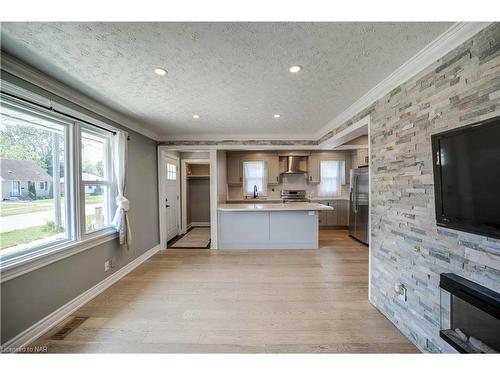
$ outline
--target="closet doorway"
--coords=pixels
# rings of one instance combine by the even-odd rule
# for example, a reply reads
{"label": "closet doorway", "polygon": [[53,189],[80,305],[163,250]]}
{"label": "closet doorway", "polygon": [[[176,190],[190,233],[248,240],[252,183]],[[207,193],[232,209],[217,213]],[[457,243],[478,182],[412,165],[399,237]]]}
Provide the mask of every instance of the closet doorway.
{"label": "closet doorway", "polygon": [[181,233],[183,234],[169,244],[169,248],[210,248],[210,167],[209,160],[201,159],[181,159]]}

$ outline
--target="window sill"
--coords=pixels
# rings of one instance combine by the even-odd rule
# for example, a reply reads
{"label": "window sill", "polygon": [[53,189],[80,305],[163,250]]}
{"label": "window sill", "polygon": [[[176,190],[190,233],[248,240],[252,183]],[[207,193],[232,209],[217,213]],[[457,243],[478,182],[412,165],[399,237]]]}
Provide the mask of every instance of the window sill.
{"label": "window sill", "polygon": [[61,244],[33,254],[26,254],[3,261],[0,265],[0,284],[53,263],[104,243],[117,238],[118,234],[114,228],[108,228],[101,231],[97,232],[86,238],[80,241]]}

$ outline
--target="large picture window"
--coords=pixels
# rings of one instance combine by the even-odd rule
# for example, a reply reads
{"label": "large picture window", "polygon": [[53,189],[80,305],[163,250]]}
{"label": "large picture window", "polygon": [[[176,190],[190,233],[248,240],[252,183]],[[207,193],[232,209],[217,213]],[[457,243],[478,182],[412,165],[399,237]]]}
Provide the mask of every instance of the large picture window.
{"label": "large picture window", "polygon": [[0,103],[0,167],[1,171],[0,234],[0,255],[2,261],[33,253],[39,254],[46,250],[72,243],[76,243],[90,236],[96,235],[105,230],[112,231],[111,222],[115,209],[114,198],[116,194],[116,186],[113,175],[112,162],[113,133],[105,129],[87,124],[20,101],[2,96]]}
{"label": "large picture window", "polygon": [[72,238],[67,201],[67,146],[68,130],[69,124],[58,119],[2,102],[0,122],[0,150],[1,186],[0,221],[0,251],[2,256],[44,246],[52,245]]}

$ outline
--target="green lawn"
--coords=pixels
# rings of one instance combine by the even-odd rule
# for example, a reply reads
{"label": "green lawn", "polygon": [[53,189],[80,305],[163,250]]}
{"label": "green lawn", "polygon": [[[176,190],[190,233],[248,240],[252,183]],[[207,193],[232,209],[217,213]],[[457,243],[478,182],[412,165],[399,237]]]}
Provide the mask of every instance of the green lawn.
{"label": "green lawn", "polygon": [[[41,200],[27,201],[4,201],[0,202],[0,217],[8,216],[52,210],[53,208],[53,199],[39,199]],[[103,195],[97,196],[86,195],[86,199],[85,200],[87,204],[91,204],[103,202]],[[62,203],[62,207],[64,208],[64,203]]]}
{"label": "green lawn", "polygon": [[[13,246],[27,243],[38,240],[60,233],[64,232],[63,227],[59,230],[47,224],[43,225],[35,226],[8,232],[0,233],[0,249],[8,248]],[[95,214],[86,215],[86,228],[87,232],[95,230]]]}
{"label": "green lawn", "polygon": [[23,229],[0,233],[0,249],[8,248],[13,246],[30,242],[48,237],[64,231],[63,229],[59,230],[59,231],[53,228],[50,228],[46,225],[41,225]]}

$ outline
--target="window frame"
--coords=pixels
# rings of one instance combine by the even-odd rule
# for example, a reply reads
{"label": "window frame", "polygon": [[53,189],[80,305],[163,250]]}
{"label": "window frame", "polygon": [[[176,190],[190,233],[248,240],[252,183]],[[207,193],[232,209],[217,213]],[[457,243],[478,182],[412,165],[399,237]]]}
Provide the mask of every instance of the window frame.
{"label": "window frame", "polygon": [[[6,99],[2,94],[1,100],[9,106],[35,117],[44,118],[48,120],[59,124],[65,126],[64,139],[64,177],[65,181],[64,188],[64,192],[67,202],[65,206],[65,214],[68,219],[66,223],[66,238],[45,244],[35,246],[21,250],[10,255],[0,257],[0,271],[3,267],[4,257],[7,262],[11,259],[22,258],[31,254],[39,254],[45,249],[50,249],[54,247],[61,246],[74,241],[75,240],[74,227],[74,223],[71,219],[71,202],[74,198],[71,189],[72,184],[69,177],[73,167],[70,161],[70,152],[67,152],[70,148],[72,122],[57,114],[54,114],[47,110],[21,101]],[[19,196],[21,196],[21,183],[19,180]]]}
{"label": "window frame", "polygon": [[[81,131],[82,125],[109,135],[109,147],[107,147],[110,181],[108,192],[110,196],[108,210],[112,212],[108,213],[110,221],[112,220],[112,213],[116,208],[112,197],[117,195],[116,181],[112,167],[113,146],[112,137],[113,133],[121,130],[105,124],[106,130],[77,120],[71,115],[53,111],[38,104],[14,97],[2,92],[0,98],[2,103],[21,111],[65,125],[64,148],[64,188],[66,225],[66,238],[46,244],[35,246],[6,255],[2,255],[0,249],[0,270],[1,274],[0,283],[6,281],[93,247],[117,237],[117,230],[110,225],[88,233],[82,230],[85,223],[80,215],[85,212],[81,202],[86,196],[80,192],[82,186],[81,181]],[[96,120],[100,127],[102,122]],[[67,109],[70,114],[73,110]],[[89,116],[81,115],[85,118]]]}
{"label": "window frame", "polygon": [[[172,181],[177,181],[177,177],[178,171],[177,166],[176,164],[172,164],[167,162],[167,180]],[[170,168],[171,165],[173,167],[171,171],[169,168]],[[171,175],[174,178],[170,178]]]}
{"label": "window frame", "polygon": [[[78,139],[77,146],[79,146],[77,152],[79,156],[77,179],[79,195],[78,199],[80,211],[79,214],[80,218],[79,225],[80,238],[91,238],[103,231],[109,230],[112,226],[111,221],[116,209],[116,205],[113,200],[117,193],[116,181],[113,169],[113,137],[111,132],[86,124],[78,123]],[[82,132],[92,133],[99,136],[103,136],[106,142],[104,160],[105,174],[102,180],[83,180],[82,173]],[[106,213],[109,221],[106,226],[87,232],[86,227],[85,198],[85,186],[107,186],[106,199],[108,203],[106,209]]]}
{"label": "window frame", "polygon": [[[326,160],[320,160],[320,182],[318,185],[318,197],[323,198],[336,198],[342,196],[342,187],[345,183],[345,160],[328,159]],[[339,169],[338,177],[337,175],[338,183],[338,190],[336,194],[332,192],[327,195],[321,195],[322,191],[321,184],[325,183],[326,186],[326,180],[334,180],[334,177],[326,177],[321,173],[322,169],[321,163],[340,163],[340,166],[338,165],[335,167]]]}
{"label": "window frame", "polygon": [[243,193],[246,198],[249,194],[246,190],[246,182],[247,178],[245,174],[245,163],[262,163],[264,167],[264,171],[262,179],[262,185],[264,190],[265,188],[265,192],[261,193],[257,192],[258,196],[261,197],[267,197],[268,193],[267,191],[268,179],[268,165],[267,160],[244,160],[242,163],[242,172],[243,176],[242,180],[243,184]]}

